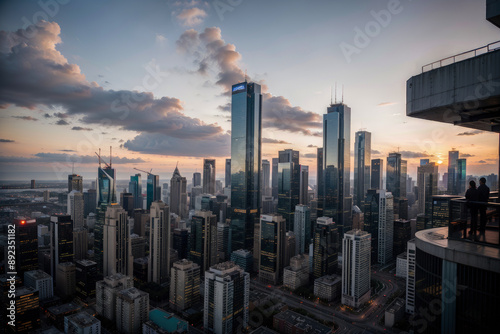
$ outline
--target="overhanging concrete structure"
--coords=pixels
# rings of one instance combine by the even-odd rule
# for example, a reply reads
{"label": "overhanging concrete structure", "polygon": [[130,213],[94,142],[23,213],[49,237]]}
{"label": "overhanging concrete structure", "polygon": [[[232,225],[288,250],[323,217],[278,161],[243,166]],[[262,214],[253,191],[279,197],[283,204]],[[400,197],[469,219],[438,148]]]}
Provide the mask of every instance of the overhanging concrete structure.
{"label": "overhanging concrete structure", "polygon": [[492,132],[500,132],[500,40],[481,48],[469,51],[423,66],[421,74],[411,77],[407,82],[407,116],[423,119],[442,122]]}

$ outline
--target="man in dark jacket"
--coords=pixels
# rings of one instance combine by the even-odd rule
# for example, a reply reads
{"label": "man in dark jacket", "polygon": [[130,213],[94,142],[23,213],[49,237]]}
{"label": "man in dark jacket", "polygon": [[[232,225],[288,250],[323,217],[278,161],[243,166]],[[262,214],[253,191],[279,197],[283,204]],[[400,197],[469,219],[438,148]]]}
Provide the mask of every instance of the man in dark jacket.
{"label": "man in dark jacket", "polygon": [[475,181],[471,180],[469,183],[469,188],[466,192],[465,196],[467,201],[467,205],[470,211],[471,219],[471,227],[469,233],[471,237],[475,238],[477,228],[478,210],[479,193],[478,192]]}
{"label": "man in dark jacket", "polygon": [[[489,196],[490,190],[488,186],[486,186],[486,179],[483,177],[479,179],[480,183],[480,184],[477,190],[478,192],[479,201],[487,203],[489,200]],[[482,203],[479,207],[480,223],[479,231],[482,232],[486,231],[485,230],[486,222],[486,215],[487,205],[482,205]]]}

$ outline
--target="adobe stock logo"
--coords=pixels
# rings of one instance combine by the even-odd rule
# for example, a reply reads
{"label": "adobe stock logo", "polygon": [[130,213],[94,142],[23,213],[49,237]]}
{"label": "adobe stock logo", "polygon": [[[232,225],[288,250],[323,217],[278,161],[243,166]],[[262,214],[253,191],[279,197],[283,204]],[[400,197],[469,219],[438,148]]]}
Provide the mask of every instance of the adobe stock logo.
{"label": "adobe stock logo", "polygon": [[377,37],[383,29],[388,27],[392,20],[393,16],[402,12],[403,8],[400,0],[388,0],[387,9],[383,9],[379,11],[371,10],[370,13],[374,20],[371,20],[366,23],[363,30],[357,26],[354,29],[353,45],[342,41],[339,46],[347,62],[351,63],[353,55],[360,54],[362,50],[369,46],[373,38]]}

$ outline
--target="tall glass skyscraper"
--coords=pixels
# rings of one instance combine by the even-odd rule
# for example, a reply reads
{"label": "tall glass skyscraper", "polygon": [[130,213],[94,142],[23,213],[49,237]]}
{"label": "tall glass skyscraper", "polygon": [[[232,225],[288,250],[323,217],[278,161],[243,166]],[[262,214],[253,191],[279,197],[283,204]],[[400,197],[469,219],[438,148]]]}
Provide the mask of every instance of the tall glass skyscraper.
{"label": "tall glass skyscraper", "polygon": [[407,165],[407,161],[401,159],[401,154],[394,152],[390,153],[387,159],[386,184],[386,190],[392,193],[395,199],[406,198],[406,183]]}
{"label": "tall glass skyscraper", "polygon": [[299,204],[300,188],[300,175],[299,152],[289,149],[279,152],[278,177],[278,214],[282,216],[286,221],[286,231],[294,231],[294,219],[295,207]]}
{"label": "tall glass skyscraper", "polygon": [[323,115],[323,183],[324,189],[323,216],[332,218],[338,227],[340,238],[343,238],[343,233],[347,231],[351,230],[352,197],[350,195],[350,137],[351,109],[342,103],[332,104],[327,108],[327,114]]}
{"label": "tall glass skyscraper", "polygon": [[227,188],[231,186],[231,159],[226,159],[225,162],[225,187]]}
{"label": "tall glass skyscraper", "polygon": [[134,200],[134,208],[142,209],[143,208],[142,187],[141,174],[138,173],[133,176],[130,176],[129,188],[129,192],[131,193]]}
{"label": "tall glass skyscraper", "polygon": [[371,184],[370,180],[371,150],[371,133],[366,131],[359,131],[355,133],[354,162],[354,204],[361,208],[363,207],[364,199],[365,195]]}
{"label": "tall glass skyscraper", "polygon": [[98,171],[98,188],[99,192],[98,197],[98,205],[106,204],[106,205],[117,202],[116,195],[116,186],[115,182],[116,178],[115,169],[108,165],[102,169],[100,165]]}
{"label": "tall glass skyscraper", "polygon": [[456,189],[456,194],[461,195],[465,194],[466,188],[466,159],[457,159],[457,174]]}
{"label": "tall glass skyscraper", "polygon": [[161,187],[159,181],[159,175],[149,174],[148,173],[147,184],[147,204],[146,209],[149,210],[152,203],[156,201],[160,201],[161,199]]}
{"label": "tall glass skyscraper", "polygon": [[371,189],[383,189],[383,160],[381,159],[373,159],[371,162]]}
{"label": "tall glass skyscraper", "polygon": [[260,215],[260,203],[261,199],[260,191],[261,147],[261,132],[262,98],[260,85],[253,83],[242,82],[232,86],[232,100],[231,111],[232,119],[231,142],[231,204],[233,209],[231,219],[231,233],[232,247],[231,251],[241,249],[252,250],[254,246],[254,229],[258,231]]}
{"label": "tall glass skyscraper", "polygon": [[458,193],[457,190],[457,180],[458,168],[457,161],[459,157],[459,151],[455,150],[454,150],[447,152],[449,153],[448,162],[448,177],[447,188],[448,194],[452,194],[453,195]]}
{"label": "tall glass skyscraper", "polygon": [[317,202],[316,217],[322,217],[323,215],[324,194],[323,171],[323,148],[317,148],[317,187],[316,185],[317,191]]}
{"label": "tall glass skyscraper", "polygon": [[215,191],[216,173],[216,160],[214,159],[204,159],[203,162],[203,193],[207,194],[211,194],[213,195],[217,192]]}

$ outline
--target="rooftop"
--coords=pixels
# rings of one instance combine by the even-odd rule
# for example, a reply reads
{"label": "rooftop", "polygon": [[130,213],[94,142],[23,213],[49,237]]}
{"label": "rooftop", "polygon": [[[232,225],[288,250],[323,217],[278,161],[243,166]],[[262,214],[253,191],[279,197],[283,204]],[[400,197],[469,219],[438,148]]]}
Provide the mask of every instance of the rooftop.
{"label": "rooftop", "polygon": [[85,259],[81,259],[83,260],[76,260],[75,262],[79,263],[84,266],[89,266],[96,265],[97,263],[93,261]]}
{"label": "rooftop", "polygon": [[286,310],[274,316],[276,318],[284,321],[291,324],[296,327],[304,331],[309,333],[320,334],[326,334],[331,333],[331,328],[327,327],[312,319],[290,310]]}
{"label": "rooftop", "polygon": [[154,323],[164,330],[170,333],[174,332],[180,329],[180,331],[187,331],[188,326],[187,322],[176,317],[175,316],[160,309],[154,309],[149,312],[149,319]]}
{"label": "rooftop", "polygon": [[80,308],[79,306],[75,304],[70,302],[62,305],[53,306],[48,308],[47,311],[52,314],[57,316],[63,314],[77,310],[81,309]]}
{"label": "rooftop", "polygon": [[98,319],[91,315],[86,312],[81,312],[68,316],[68,319],[75,323],[79,326],[82,327],[88,327],[100,322]]}
{"label": "rooftop", "polygon": [[131,301],[144,296],[148,296],[149,294],[146,292],[133,287],[132,288],[121,290],[118,294],[118,296],[123,297],[128,300]]}
{"label": "rooftop", "polygon": [[45,272],[41,270],[34,270],[26,272],[25,271],[25,276],[27,275],[32,277],[32,278],[36,280],[47,279],[51,278],[51,276]]}
{"label": "rooftop", "polygon": [[441,227],[420,231],[415,234],[415,239],[416,247],[430,254],[451,262],[459,263],[493,272],[500,273],[500,249],[495,247],[480,244],[463,240],[452,240],[448,239],[448,227]]}
{"label": "rooftop", "polygon": [[323,276],[314,280],[315,285],[317,283],[328,285],[333,285],[337,284],[341,282],[341,276],[335,275],[327,275]]}

